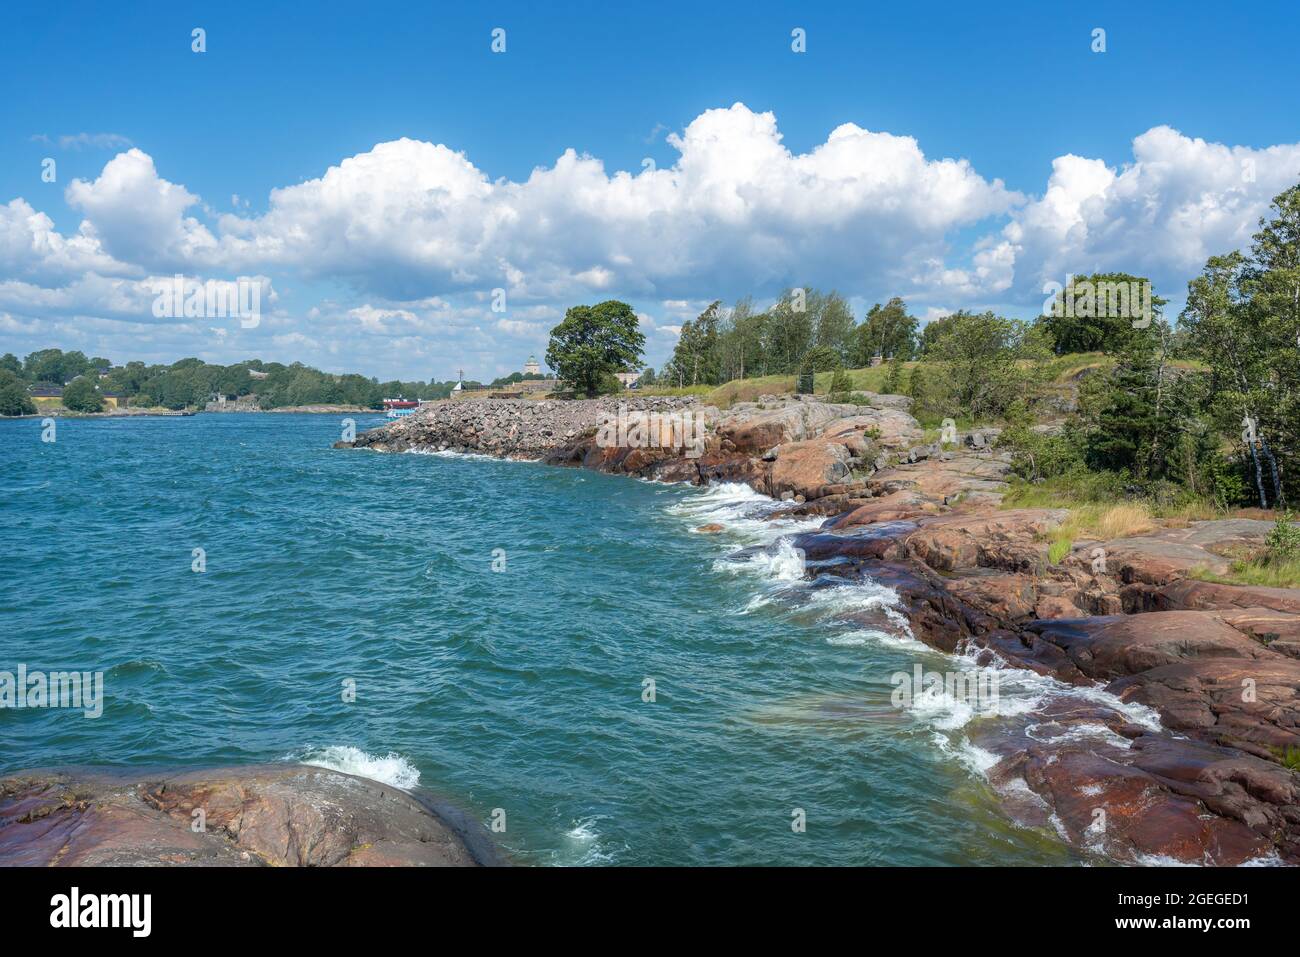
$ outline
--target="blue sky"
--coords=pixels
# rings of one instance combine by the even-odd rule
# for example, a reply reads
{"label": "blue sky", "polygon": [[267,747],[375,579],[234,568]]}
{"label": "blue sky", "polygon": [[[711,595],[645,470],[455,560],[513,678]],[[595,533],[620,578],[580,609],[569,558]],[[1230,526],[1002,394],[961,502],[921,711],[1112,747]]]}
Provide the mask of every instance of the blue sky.
{"label": "blue sky", "polygon": [[[628,299],[643,317],[652,365],[670,355],[676,328],[714,298],[773,297],[786,285],[836,286],[858,309],[897,293],[926,318],[963,306],[1034,315],[1044,282],[1101,267],[1147,274],[1174,304],[1206,256],[1244,244],[1271,196],[1300,180],[1300,92],[1292,51],[1300,14],[1294,4],[997,4],[634,4],[312,4],[44,4],[0,16],[0,352],[59,345],[124,360],[272,358],[388,377],[489,377],[517,369],[570,304],[613,297]],[[268,296],[260,324],[153,318],[149,280],[180,273],[203,281],[255,277]],[[206,30],[207,52],[191,52],[192,28]],[[791,51],[792,29],[806,30],[806,53]],[[495,27],[505,29],[506,52],[489,49]],[[507,291],[503,313],[488,306],[496,288]],[[56,160],[55,182],[41,181],[44,159]],[[1096,27],[1106,30],[1104,54],[1091,50]]]}

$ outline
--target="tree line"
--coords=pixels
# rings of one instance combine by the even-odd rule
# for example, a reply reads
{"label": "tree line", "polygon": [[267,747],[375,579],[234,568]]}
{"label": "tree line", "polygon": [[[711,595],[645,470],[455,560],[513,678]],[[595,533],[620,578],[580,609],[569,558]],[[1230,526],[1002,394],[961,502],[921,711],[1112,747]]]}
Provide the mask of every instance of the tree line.
{"label": "tree line", "polygon": [[[456,380],[419,382],[392,380],[385,382],[358,374],[330,374],[299,363],[285,364],[252,359],[230,365],[211,364],[196,358],[184,358],[170,364],[148,364],[135,360],[119,366],[102,357],[87,358],[82,352],[47,349],[35,351],[21,360],[10,353],[0,357],[0,415],[32,414],[35,410],[28,389],[41,383],[63,387],[63,405],[75,411],[100,411],[105,392],[126,396],[130,405],[144,408],[163,407],[175,410],[201,408],[215,396],[222,395],[252,401],[262,409],[321,404],[338,404],[380,409],[384,398],[400,396],[413,399],[448,398]],[[466,388],[480,385],[475,381],[465,381]]]}
{"label": "tree line", "polygon": [[737,379],[868,366],[875,357],[909,360],[917,355],[923,344],[918,318],[909,314],[905,302],[897,297],[873,306],[858,324],[847,300],[837,292],[798,288],[786,290],[773,305],[760,310],[752,297],[745,297],[726,310],[720,301],[713,302],[697,318],[684,323],[672,357],[655,377],[662,384],[680,387],[719,384]]}
{"label": "tree line", "polygon": [[[711,386],[757,376],[845,370],[887,361],[883,390],[912,396],[914,415],[927,426],[947,418],[1000,425],[1021,476],[1033,482],[1072,478],[1162,497],[1194,496],[1228,506],[1288,507],[1300,498],[1300,185],[1275,197],[1248,250],[1215,255],[1188,287],[1186,306],[1172,323],[1146,277],[1116,272],[1075,277],[1033,320],[1023,321],[985,312],[960,311],[921,325],[899,296],[872,306],[859,323],[842,294],[790,288],[770,307],[758,309],[751,296],[727,308],[717,300],[684,326],[671,359],[654,377],[662,386]],[[612,373],[639,367],[644,340],[629,304],[613,301],[572,308],[553,332],[547,359],[582,396],[617,390]],[[842,371],[832,377],[831,391],[843,391],[851,380]]]}

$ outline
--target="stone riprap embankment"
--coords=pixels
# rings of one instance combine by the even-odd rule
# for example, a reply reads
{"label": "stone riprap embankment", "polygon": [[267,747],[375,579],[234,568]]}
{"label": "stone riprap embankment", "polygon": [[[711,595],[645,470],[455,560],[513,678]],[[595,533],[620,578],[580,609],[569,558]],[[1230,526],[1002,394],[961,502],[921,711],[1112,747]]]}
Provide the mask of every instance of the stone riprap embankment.
{"label": "stone riprap embankment", "polygon": [[[380,451],[447,451],[484,454],[519,459],[541,459],[556,449],[594,433],[607,416],[617,416],[621,404],[630,411],[667,414],[698,408],[698,402],[689,398],[664,397],[616,401],[611,398],[585,401],[487,399],[442,402],[421,408],[418,412],[359,435],[352,446]],[[337,443],[338,448],[350,443]]]}
{"label": "stone riprap embankment", "polygon": [[379,451],[448,451],[544,461],[551,464],[579,466],[666,481],[743,481],[762,493],[803,503],[822,498],[824,512],[867,495],[865,483],[853,473],[874,471],[895,456],[939,454],[936,448],[915,451],[923,432],[906,410],[907,398],[861,393],[864,405],[827,403],[810,397],[764,397],[757,402],[741,403],[724,413],[691,397],[617,397],[577,401],[494,400],[445,402],[358,436],[353,443],[337,442],[336,447],[368,448]]}

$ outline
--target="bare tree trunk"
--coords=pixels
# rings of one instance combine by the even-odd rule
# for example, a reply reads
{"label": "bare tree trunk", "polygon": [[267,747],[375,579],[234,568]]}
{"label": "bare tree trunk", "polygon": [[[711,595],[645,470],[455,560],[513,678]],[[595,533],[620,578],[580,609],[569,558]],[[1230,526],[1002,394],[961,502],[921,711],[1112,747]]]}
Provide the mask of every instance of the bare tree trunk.
{"label": "bare tree trunk", "polygon": [[1268,507],[1264,489],[1262,471],[1259,459],[1256,450],[1256,442],[1248,441],[1248,445],[1254,465],[1257,487],[1261,509],[1267,509]]}
{"label": "bare tree trunk", "polygon": [[1261,453],[1269,462],[1274,491],[1274,499],[1275,505],[1282,503],[1283,499],[1282,491],[1277,464],[1275,459],[1262,436],[1259,436],[1259,442]]}

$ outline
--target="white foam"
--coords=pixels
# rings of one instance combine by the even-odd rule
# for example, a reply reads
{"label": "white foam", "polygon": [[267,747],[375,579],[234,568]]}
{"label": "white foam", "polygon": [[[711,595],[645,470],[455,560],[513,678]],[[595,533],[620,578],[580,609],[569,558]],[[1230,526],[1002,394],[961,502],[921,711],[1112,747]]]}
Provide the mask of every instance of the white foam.
{"label": "white foam", "polygon": [[805,559],[801,550],[795,548],[788,538],[782,538],[774,550],[758,552],[740,561],[720,560],[714,563],[715,570],[733,573],[750,573],[764,579],[789,582],[802,580],[805,575]]}
{"label": "white foam", "polygon": [[1244,867],[1284,867],[1289,865],[1280,857],[1276,851],[1272,851],[1265,855],[1247,860],[1240,865]]}
{"label": "white foam", "polygon": [[935,731],[932,736],[935,744],[942,752],[953,756],[977,777],[986,778],[989,771],[1002,760],[994,753],[973,744],[963,736],[956,740],[943,732]]}
{"label": "white foam", "polygon": [[506,459],[481,453],[459,452],[449,449],[440,450],[421,448],[412,448],[404,450],[405,454],[425,455],[442,458],[452,459],[486,461],[509,461]]}
{"label": "white foam", "polygon": [[734,540],[738,538],[748,543],[767,544],[794,532],[818,530],[824,520],[819,517],[782,519],[768,519],[771,514],[783,508],[785,504],[762,494],[742,483],[718,483],[696,492],[668,507],[666,511],[695,525],[716,523],[723,525],[728,547],[734,547]]}
{"label": "white foam", "polygon": [[869,629],[856,629],[826,637],[826,644],[838,647],[870,647],[874,646],[901,649],[912,652],[927,652],[929,648],[909,634],[894,634],[883,630]]}
{"label": "white foam", "polygon": [[[976,719],[1028,715],[1063,697],[1080,699],[1118,713],[1126,720],[1150,731],[1165,731],[1157,711],[1145,705],[1123,701],[1099,684],[1080,687],[1016,666],[976,645],[947,656],[915,639],[897,592],[868,578],[827,585],[825,580],[809,581],[803,556],[793,545],[791,532],[820,529],[821,519],[772,519],[768,517],[783,505],[740,483],[716,485],[671,506],[668,511],[696,524],[721,523],[733,549],[735,539],[769,547],[739,560],[722,559],[714,564],[715,571],[751,575],[761,584],[742,614],[791,598],[789,613],[797,616],[811,611],[832,633],[824,639],[828,645],[840,647],[882,646],[932,654],[961,672],[983,672],[976,682],[983,688],[991,676],[996,693],[970,701],[952,694],[943,686],[929,685],[914,695],[907,709],[929,732],[936,746],[959,762],[974,776],[987,781],[991,770],[1003,760],[999,755],[971,743],[963,729]],[[1103,747],[1130,748],[1132,743],[1098,720],[1058,727],[1046,720],[1026,727],[1027,734],[1057,743],[1092,741]],[[1023,782],[999,787],[1005,793],[1022,790],[1046,808],[1047,804]],[[859,617],[865,612],[880,616],[880,628],[864,627]],[[1054,814],[1050,818],[1064,841],[1070,839]],[[1162,858],[1149,858],[1144,863],[1176,863]],[[1266,867],[1274,861],[1261,857],[1255,864]]]}
{"label": "white foam", "polygon": [[410,789],[417,785],[420,777],[419,772],[407,759],[393,752],[381,757],[369,754],[355,747],[335,745],[323,748],[311,748],[298,760],[303,764],[326,768],[363,777],[403,789]]}
{"label": "white foam", "polygon": [[965,726],[975,716],[975,709],[968,703],[934,686],[930,686],[922,690],[920,694],[915,696],[908,710],[915,715],[928,722],[938,730],[954,730]]}
{"label": "white foam", "polygon": [[564,835],[566,847],[560,852],[557,863],[570,866],[598,866],[612,864],[616,855],[604,847],[601,842],[601,837],[596,827],[598,817],[594,816],[575,821],[572,826]]}
{"label": "white foam", "polygon": [[906,618],[901,612],[899,595],[891,589],[874,581],[865,578],[860,580],[818,588],[810,592],[808,597],[810,605],[827,618],[866,611],[878,611],[904,634],[911,638],[910,627]]}

